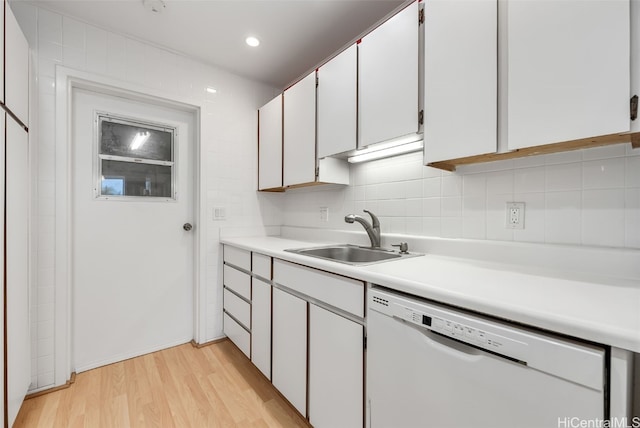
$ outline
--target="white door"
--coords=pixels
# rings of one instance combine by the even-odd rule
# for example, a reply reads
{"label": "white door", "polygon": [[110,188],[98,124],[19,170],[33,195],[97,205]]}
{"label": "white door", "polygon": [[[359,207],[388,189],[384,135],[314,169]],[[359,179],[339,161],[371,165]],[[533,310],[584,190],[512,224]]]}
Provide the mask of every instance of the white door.
{"label": "white door", "polygon": [[193,270],[194,232],[182,226],[193,222],[194,154],[194,113],[87,91],[75,90],[73,96],[72,224],[73,338],[74,366],[78,372],[186,342],[192,339],[194,329],[193,300],[194,278]]}

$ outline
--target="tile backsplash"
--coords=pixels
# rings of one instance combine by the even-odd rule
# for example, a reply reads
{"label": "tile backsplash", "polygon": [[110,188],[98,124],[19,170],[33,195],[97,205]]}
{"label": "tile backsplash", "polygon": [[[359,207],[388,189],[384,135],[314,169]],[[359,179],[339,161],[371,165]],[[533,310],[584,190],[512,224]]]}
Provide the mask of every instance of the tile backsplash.
{"label": "tile backsplash", "polygon": [[[640,248],[640,149],[632,149],[629,143],[611,146],[458,167],[454,173],[423,166],[421,152],[367,163],[351,165],[351,185],[298,189],[286,192],[283,212],[285,225],[340,229],[358,229],[358,225],[346,224],[343,219],[346,214],[371,210],[380,217],[383,232],[453,238],[462,238],[629,248]],[[506,202],[525,202],[524,230],[506,228]],[[329,207],[329,221],[320,220],[320,207]]]}

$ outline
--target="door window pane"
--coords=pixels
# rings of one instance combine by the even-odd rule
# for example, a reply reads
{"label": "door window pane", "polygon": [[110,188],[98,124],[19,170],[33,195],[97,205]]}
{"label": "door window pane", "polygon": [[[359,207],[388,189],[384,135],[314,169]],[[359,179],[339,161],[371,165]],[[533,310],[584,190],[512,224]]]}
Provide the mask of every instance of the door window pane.
{"label": "door window pane", "polygon": [[107,199],[122,197],[151,197],[175,199],[175,137],[176,129],[169,126],[147,123],[103,113],[96,113],[97,122],[96,141],[98,161],[96,165],[97,196]]}
{"label": "door window pane", "polygon": [[170,198],[172,185],[171,173],[172,167],[161,165],[126,162],[107,160],[102,160],[101,194],[104,196],[114,195],[115,196],[140,196],[163,197]]}
{"label": "door window pane", "polygon": [[173,134],[170,130],[158,129],[148,126],[133,124],[127,124],[104,117],[100,118],[99,147],[99,154],[106,155],[165,161],[172,161],[172,140]]}

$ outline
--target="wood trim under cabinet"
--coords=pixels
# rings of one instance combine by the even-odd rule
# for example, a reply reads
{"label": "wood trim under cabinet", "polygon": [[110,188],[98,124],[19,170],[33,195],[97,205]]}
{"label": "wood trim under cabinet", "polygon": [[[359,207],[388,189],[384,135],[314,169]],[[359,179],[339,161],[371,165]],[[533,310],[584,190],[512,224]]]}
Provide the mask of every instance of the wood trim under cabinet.
{"label": "wood trim under cabinet", "polygon": [[448,171],[455,171],[457,166],[518,158],[546,154],[590,148],[608,145],[626,143],[631,143],[633,148],[640,148],[640,132],[635,133],[619,133],[549,144],[515,150],[510,152],[500,153],[492,153],[430,163],[426,165],[428,166]]}

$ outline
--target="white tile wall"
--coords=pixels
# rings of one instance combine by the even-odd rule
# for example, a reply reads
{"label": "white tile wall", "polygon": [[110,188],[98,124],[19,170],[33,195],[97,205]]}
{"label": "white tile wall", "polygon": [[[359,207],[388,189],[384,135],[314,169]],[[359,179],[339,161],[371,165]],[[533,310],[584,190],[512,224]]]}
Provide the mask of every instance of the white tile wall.
{"label": "white tile wall", "polygon": [[[173,95],[192,100],[203,105],[201,137],[205,157],[202,161],[206,176],[205,186],[207,197],[203,202],[211,214],[213,206],[227,207],[227,220],[214,222],[210,214],[204,219],[207,237],[206,272],[206,341],[222,336],[222,300],[218,256],[220,227],[278,225],[282,224],[281,195],[256,193],[257,167],[256,142],[257,109],[277,93],[275,89],[237,76],[208,65],[22,2],[15,2],[11,5],[30,43],[34,79],[31,92],[31,124],[30,133],[34,156],[35,186],[36,194],[32,229],[36,234],[33,262],[32,318],[33,338],[32,380],[35,389],[45,389],[54,383],[54,322],[55,174],[55,65],[61,64],[67,67],[99,74],[163,92],[169,99]],[[214,96],[205,92],[206,86],[214,86],[219,91]]]}
{"label": "white tile wall", "polygon": [[[403,233],[428,236],[618,247],[640,248],[640,149],[632,149],[628,143],[613,146],[459,167],[456,172],[450,173],[423,166],[421,153],[351,166],[351,186],[343,187],[299,189],[285,193],[284,225],[342,229],[358,229],[358,225],[345,224],[343,216],[367,208],[379,215],[383,232]],[[507,201],[525,202],[525,229],[515,230],[505,228]],[[320,222],[319,206],[329,207],[329,222]]]}

